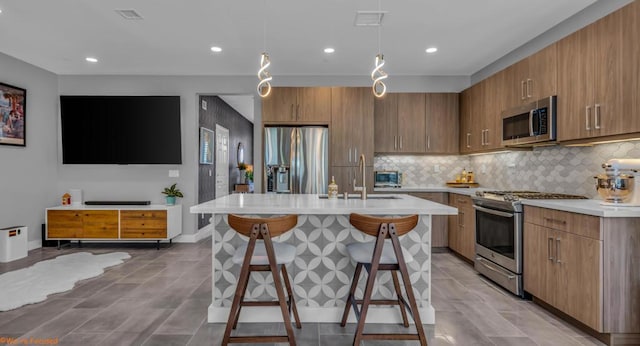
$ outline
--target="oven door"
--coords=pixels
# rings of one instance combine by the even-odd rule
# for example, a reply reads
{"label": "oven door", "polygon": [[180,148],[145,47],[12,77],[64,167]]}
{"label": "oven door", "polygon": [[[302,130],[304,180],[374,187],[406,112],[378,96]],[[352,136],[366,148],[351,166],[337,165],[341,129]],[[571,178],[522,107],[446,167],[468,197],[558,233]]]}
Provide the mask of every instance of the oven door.
{"label": "oven door", "polygon": [[476,253],[517,274],[522,273],[522,213],[518,212],[510,212],[491,209],[476,205],[474,205],[476,212]]}

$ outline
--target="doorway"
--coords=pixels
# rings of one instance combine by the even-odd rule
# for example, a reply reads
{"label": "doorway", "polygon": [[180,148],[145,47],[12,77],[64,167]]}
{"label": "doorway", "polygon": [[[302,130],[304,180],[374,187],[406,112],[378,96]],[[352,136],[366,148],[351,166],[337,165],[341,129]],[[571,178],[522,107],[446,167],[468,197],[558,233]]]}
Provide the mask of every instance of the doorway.
{"label": "doorway", "polygon": [[216,157],[215,166],[216,178],[215,197],[216,199],[229,194],[229,130],[221,126],[216,124],[216,129],[215,133],[216,141]]}

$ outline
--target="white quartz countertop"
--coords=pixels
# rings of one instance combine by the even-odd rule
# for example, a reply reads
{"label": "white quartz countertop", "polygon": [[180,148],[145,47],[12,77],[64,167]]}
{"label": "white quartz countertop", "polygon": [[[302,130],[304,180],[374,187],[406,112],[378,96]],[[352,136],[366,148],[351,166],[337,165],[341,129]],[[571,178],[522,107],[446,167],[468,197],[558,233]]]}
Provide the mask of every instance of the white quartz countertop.
{"label": "white quartz countertop", "polygon": [[[546,208],[602,217],[640,217],[640,206],[636,207],[625,207],[605,205],[601,204],[602,200],[596,199],[590,199],[586,200],[522,200],[522,204]],[[444,192],[460,194],[470,196],[475,196],[476,191],[499,190],[494,188],[464,188],[442,187],[434,186],[436,187],[413,187],[391,188],[374,188],[374,192],[391,192],[400,193],[423,192]]]}
{"label": "white quartz countertop", "polygon": [[[429,215],[457,215],[457,209],[449,206],[403,194],[392,195],[386,194],[370,194],[368,199],[364,200],[353,198],[332,200],[319,198],[319,195],[311,194],[233,194],[190,207],[190,213],[203,213],[226,214],[230,213],[243,214],[305,214],[328,215],[344,215],[352,213],[358,213],[376,215],[406,215],[410,214]],[[393,199],[383,199],[379,197],[393,197]]]}
{"label": "white quartz countertop", "polygon": [[602,217],[640,217],[640,207],[626,207],[602,205],[602,200],[591,199],[587,200],[522,200],[522,204],[526,205],[552,209],[578,213]]}

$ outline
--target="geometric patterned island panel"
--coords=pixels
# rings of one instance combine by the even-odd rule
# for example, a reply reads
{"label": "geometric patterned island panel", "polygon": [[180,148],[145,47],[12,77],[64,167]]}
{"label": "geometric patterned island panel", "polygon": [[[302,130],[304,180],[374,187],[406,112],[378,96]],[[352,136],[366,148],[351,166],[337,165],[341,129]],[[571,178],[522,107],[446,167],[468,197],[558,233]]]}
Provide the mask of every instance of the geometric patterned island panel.
{"label": "geometric patterned island panel", "polygon": [[[298,307],[329,308],[344,307],[355,268],[346,253],[346,245],[353,242],[367,242],[376,239],[359,231],[351,226],[348,215],[299,215],[296,228],[274,239],[277,242],[282,242],[294,245],[297,249],[295,261],[287,267]],[[248,241],[247,237],[242,236],[229,227],[226,214],[214,216],[213,253],[213,307],[230,307],[233,298],[241,265],[235,265],[232,260],[235,249]],[[419,307],[424,308],[431,307],[430,300],[430,223],[430,215],[420,215],[419,222],[415,229],[400,238],[402,246],[412,254],[414,260],[407,265],[413,290]],[[252,273],[245,299],[277,299],[272,276],[269,272]],[[377,282],[374,288],[374,298],[394,299],[395,293],[390,273],[387,271],[377,274]],[[366,280],[362,277],[367,275],[364,269],[356,297],[362,297]]]}

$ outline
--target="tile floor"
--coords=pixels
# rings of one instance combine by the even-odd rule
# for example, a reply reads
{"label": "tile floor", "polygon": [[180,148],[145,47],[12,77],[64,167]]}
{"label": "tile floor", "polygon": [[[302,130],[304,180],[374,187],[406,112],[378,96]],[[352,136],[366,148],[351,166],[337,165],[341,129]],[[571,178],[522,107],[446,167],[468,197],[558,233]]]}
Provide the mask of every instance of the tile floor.
{"label": "tile floor", "polygon": [[[25,267],[41,260],[76,251],[89,251],[95,253],[126,251],[133,257],[122,265],[108,269],[104,275],[78,283],[73,290],[51,296],[46,301],[7,312],[0,312],[0,338],[59,338],[59,345],[219,345],[225,325],[206,323],[207,308],[211,300],[211,243],[209,239],[196,244],[178,244],[156,251],[154,245],[89,244],[80,249],[76,246],[59,251],[54,248],[44,248],[31,251],[28,258],[0,265],[0,273]],[[450,253],[434,253],[433,258],[432,299],[436,312],[436,325],[425,325],[430,345],[603,345],[598,341],[566,323],[529,301],[521,300],[498,288],[476,273],[471,267]],[[336,324],[305,323],[301,330],[296,331],[299,345],[351,345],[354,324],[343,328]],[[252,331],[285,332],[282,324],[251,324]],[[374,325],[377,330],[381,328],[392,330],[404,329],[394,325]],[[388,345],[389,342],[366,342],[367,345]],[[417,342],[400,342],[393,345],[416,345]]]}

